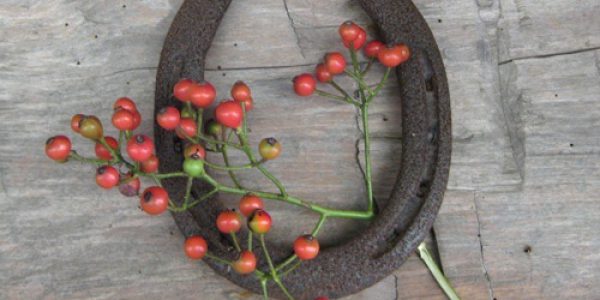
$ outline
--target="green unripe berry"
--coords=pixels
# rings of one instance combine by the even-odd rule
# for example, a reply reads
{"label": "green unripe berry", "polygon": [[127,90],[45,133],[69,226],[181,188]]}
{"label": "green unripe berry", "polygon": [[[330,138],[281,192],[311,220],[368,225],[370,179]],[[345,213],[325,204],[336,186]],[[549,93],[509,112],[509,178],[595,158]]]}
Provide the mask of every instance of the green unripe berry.
{"label": "green unripe berry", "polygon": [[204,165],[204,161],[202,159],[188,158],[184,160],[183,167],[184,172],[190,176],[195,178],[202,177],[205,173]]}

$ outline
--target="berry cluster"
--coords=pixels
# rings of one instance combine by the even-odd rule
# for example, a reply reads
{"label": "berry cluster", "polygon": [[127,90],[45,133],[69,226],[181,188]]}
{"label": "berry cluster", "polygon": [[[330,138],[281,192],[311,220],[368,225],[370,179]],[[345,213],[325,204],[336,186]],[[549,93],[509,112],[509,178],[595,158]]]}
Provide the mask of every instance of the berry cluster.
{"label": "berry cluster", "polygon": [[[189,259],[209,258],[226,265],[239,274],[254,274],[261,285],[267,298],[267,283],[272,280],[289,298],[294,299],[281,280],[305,261],[317,258],[320,248],[316,236],[328,218],[348,218],[370,220],[375,213],[371,179],[371,163],[368,124],[368,106],[386,82],[392,68],[409,59],[410,51],[406,45],[386,45],[376,40],[366,43],[367,31],[349,20],[339,27],[342,44],[350,50],[351,68],[340,51],[325,54],[324,61],[316,66],[315,76],[307,73],[294,77],[293,84],[294,92],[301,96],[320,95],[359,107],[362,120],[365,148],[365,165],[364,176],[367,193],[367,209],[363,211],[332,209],[289,195],[281,182],[264,167],[265,163],[278,157],[282,150],[281,144],[273,137],[262,139],[257,148],[261,159],[256,158],[248,142],[247,113],[254,108],[251,88],[242,81],[235,82],[230,91],[231,99],[219,102],[214,109],[214,119],[204,122],[204,110],[214,104],[218,92],[210,82],[182,79],[173,86],[174,105],[163,107],[156,113],[156,122],[164,131],[172,131],[186,143],[183,152],[183,161],[180,172],[160,173],[154,143],[149,136],[134,133],[141,123],[141,117],[134,101],[128,98],[120,98],[114,103],[111,121],[119,133],[118,139],[104,134],[103,125],[97,117],[78,114],[71,119],[71,130],[94,142],[96,158],[83,157],[73,150],[70,139],[63,135],[54,136],[46,142],[46,155],[57,162],[65,162],[71,159],[96,165],[96,183],[105,190],[118,186],[121,193],[127,197],[138,196],[141,209],[151,215],[158,215],[168,210],[176,212],[187,210],[209,200],[218,193],[228,193],[241,196],[239,203],[239,213],[232,209],[225,210],[218,215],[215,226],[218,231],[229,238],[236,253],[233,260],[211,254],[206,240],[200,234],[187,237],[183,248]],[[272,218],[266,210],[263,199],[280,201],[312,211],[321,217],[310,234],[300,234],[290,247],[294,254],[276,265],[271,259],[264,237],[272,228]],[[255,167],[278,188],[278,194],[245,188],[237,178],[237,173]],[[171,199],[160,181],[169,178],[185,178],[187,182],[184,199]],[[374,87],[369,86],[364,79],[375,60],[388,67],[381,81]],[[343,74],[353,78],[360,88],[354,98],[334,81],[335,77]],[[257,238],[269,268],[265,271],[257,270],[257,260],[252,243]],[[230,165],[228,153],[232,148],[246,154],[249,162],[243,165]],[[213,189],[193,200],[191,190],[196,180],[206,182]],[[227,172],[235,186],[229,186],[216,181],[206,170]],[[247,246],[243,248],[237,238],[245,219],[249,230]],[[222,155],[224,165],[206,161],[208,151]],[[330,93],[316,88],[317,80],[332,86],[339,94]],[[140,193],[141,177],[152,179],[156,183]],[[356,56],[361,48],[369,60],[365,68]]]}
{"label": "berry cluster", "polygon": [[[385,45],[382,41],[374,40],[366,43],[367,35],[365,30],[358,25],[351,21],[346,21],[340,26],[338,31],[344,46],[349,49],[352,57],[354,71],[346,70],[347,62],[344,56],[339,52],[330,52],[325,55],[322,63],[317,64],[315,69],[314,76],[308,73],[300,74],[294,78],[294,90],[297,95],[302,96],[310,96],[316,91],[323,96],[328,96],[327,94],[316,89],[317,81],[332,84],[338,91],[342,92],[343,96],[348,96],[333,80],[335,76],[345,73],[354,79],[360,84],[364,84],[363,78],[366,74],[375,60],[388,68],[393,68],[398,66],[410,58],[410,51],[407,45],[401,44],[393,44]],[[362,48],[365,57],[370,59],[367,65],[362,71],[357,65],[356,52]],[[361,85],[361,89],[364,89],[365,85]]]}

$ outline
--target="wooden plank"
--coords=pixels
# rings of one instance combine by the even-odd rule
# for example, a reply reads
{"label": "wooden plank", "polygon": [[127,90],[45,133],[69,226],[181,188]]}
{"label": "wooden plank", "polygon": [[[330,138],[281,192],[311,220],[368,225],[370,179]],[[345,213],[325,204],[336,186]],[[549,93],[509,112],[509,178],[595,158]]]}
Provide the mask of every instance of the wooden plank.
{"label": "wooden plank", "polygon": [[[454,148],[448,195],[435,225],[436,237],[444,270],[464,299],[519,299],[594,298],[598,293],[598,225],[599,145],[598,126],[599,62],[600,32],[600,5],[595,0],[543,2],[525,0],[415,1],[434,31],[444,57],[452,96]],[[93,188],[93,168],[49,163],[40,149],[48,135],[67,131],[70,114],[82,112],[100,115],[105,122],[113,99],[125,94],[139,100],[142,115],[151,116],[155,71],[164,37],[181,0],[124,1],[7,1],[0,3],[0,206],[0,271],[0,278],[2,299],[167,298],[175,290],[178,298],[257,299],[198,264],[189,263],[180,250],[182,239],[169,216],[148,218],[136,209],[137,201]],[[257,109],[251,113],[252,140],[255,144],[261,137],[276,136],[285,145],[282,158],[268,165],[287,184],[291,192],[317,202],[342,207],[362,207],[364,190],[357,163],[361,159],[360,134],[354,109],[318,98],[299,99],[291,93],[289,79],[298,73],[312,70],[324,51],[341,50],[335,28],[345,19],[354,19],[374,33],[374,29],[355,1],[277,0],[262,1],[260,6],[249,0],[235,0],[227,13],[209,55],[209,77],[224,98],[231,83],[241,78],[254,88]],[[376,197],[385,202],[395,170],[389,164],[400,149],[400,121],[394,86],[390,86],[371,108]],[[414,256],[394,274],[373,287],[346,299],[440,299],[444,297],[421,262]],[[286,206],[268,203],[279,226],[271,238],[287,245],[296,233],[307,232],[317,219],[307,212],[292,217]],[[336,220],[327,224],[322,239],[325,244],[334,244],[352,235],[363,224]],[[247,174],[242,182],[270,188],[255,174]],[[140,131],[151,134],[152,120],[147,116]],[[296,226],[282,224],[289,218],[299,221]],[[377,69],[370,82],[376,82],[382,72]],[[91,156],[91,145],[80,150]],[[83,139],[75,137],[75,143],[83,146]]]}

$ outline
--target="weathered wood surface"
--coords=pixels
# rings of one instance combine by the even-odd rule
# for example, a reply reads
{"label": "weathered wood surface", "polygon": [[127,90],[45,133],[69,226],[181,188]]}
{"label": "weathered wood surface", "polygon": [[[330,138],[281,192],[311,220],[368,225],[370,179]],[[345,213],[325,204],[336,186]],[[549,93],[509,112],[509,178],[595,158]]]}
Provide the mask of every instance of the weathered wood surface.
{"label": "weathered wood surface", "polygon": [[[443,269],[464,299],[595,299],[600,292],[599,230],[600,144],[600,4],[595,0],[569,1],[497,0],[415,1],[434,30],[444,56],[452,95],[454,145],[449,191],[434,229]],[[93,168],[72,164],[58,166],[45,159],[42,149],[46,137],[57,132],[67,133],[70,115],[81,112],[107,117],[113,99],[125,95],[138,99],[143,116],[151,116],[155,70],[164,36],[181,0],[119,1],[28,1],[4,0],[0,5],[0,251],[0,299],[142,299],[162,299],[174,294],[183,299],[254,299],[201,264],[189,263],[180,250],[182,238],[167,215],[150,219],[137,210],[136,199],[124,199],[115,191],[103,192],[93,186]],[[250,114],[254,140],[273,135],[285,144],[283,157],[269,166],[289,187],[289,192],[338,207],[362,207],[362,180],[358,172],[356,140],[360,138],[354,109],[316,98],[300,100],[291,94],[289,79],[296,73],[311,70],[324,51],[338,47],[335,26],[349,18],[368,26],[368,19],[353,1],[281,0],[256,1],[236,0],[228,11],[210,53],[208,78],[225,94],[230,83],[242,78],[254,88],[257,109]],[[389,164],[399,146],[399,115],[392,86],[371,110],[377,198],[385,200],[394,170]],[[422,263],[414,255],[400,270],[377,285],[347,299],[444,299]],[[271,238],[284,243],[291,239],[289,232],[308,231],[315,220],[313,215],[290,213],[285,205],[268,204],[280,226]],[[330,244],[351,235],[362,224],[336,221],[327,224],[322,240]],[[243,182],[269,187],[257,175],[249,174]],[[151,134],[152,120],[145,119],[140,131]],[[299,221],[298,225],[282,224],[288,217]],[[83,153],[92,154],[92,147],[78,147]],[[81,138],[74,137],[75,144],[86,145]]]}

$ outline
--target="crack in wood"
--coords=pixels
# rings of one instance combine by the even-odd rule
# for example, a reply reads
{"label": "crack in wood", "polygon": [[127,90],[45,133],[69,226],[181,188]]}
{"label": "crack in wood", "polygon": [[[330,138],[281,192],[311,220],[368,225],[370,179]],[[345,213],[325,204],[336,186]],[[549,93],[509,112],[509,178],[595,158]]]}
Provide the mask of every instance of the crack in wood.
{"label": "crack in wood", "polygon": [[291,15],[288,7],[287,0],[282,0],[283,2],[284,7],[286,11],[287,16],[289,20],[289,23],[294,34],[295,35],[296,43],[299,49],[300,53],[303,58],[306,58],[305,54],[301,45],[300,39],[293,19]]}
{"label": "crack in wood", "polygon": [[559,52],[544,54],[525,56],[510,59],[502,61],[498,63],[499,66],[503,65],[517,61],[533,59],[541,59],[553,57],[558,56],[576,54],[593,51],[600,50],[600,46],[596,47],[593,47],[580,49],[576,50]]}
{"label": "crack in wood", "polygon": [[482,241],[481,228],[481,224],[479,212],[479,207],[477,199],[477,195],[474,200],[476,221],[477,221],[477,233],[480,250],[479,248],[481,266],[484,273],[484,276],[489,293],[490,299],[496,299],[494,295],[493,285],[490,277],[488,271],[485,261],[484,253],[484,249]]}

